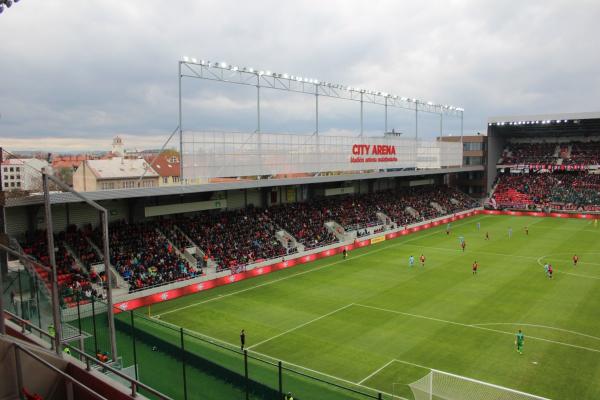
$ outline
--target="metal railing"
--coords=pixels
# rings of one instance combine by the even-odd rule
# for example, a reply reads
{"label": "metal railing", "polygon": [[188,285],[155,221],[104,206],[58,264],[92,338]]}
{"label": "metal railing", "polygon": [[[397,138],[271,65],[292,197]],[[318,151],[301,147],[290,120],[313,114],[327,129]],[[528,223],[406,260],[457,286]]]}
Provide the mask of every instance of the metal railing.
{"label": "metal railing", "polygon": [[[25,399],[22,391],[24,387],[22,365],[21,356],[21,352],[25,353],[34,360],[61,376],[65,379],[68,385],[74,384],[98,399],[104,400],[108,400],[108,399],[66,373],[48,362],[34,353],[17,343],[13,343],[12,348],[13,346],[15,357],[15,368],[20,399]],[[72,389],[67,391],[67,399],[73,399]]]}
{"label": "metal railing", "polygon": [[[112,367],[107,363],[101,361],[87,354],[83,351],[66,343],[62,343],[62,347],[74,352],[78,355],[80,360],[85,363],[87,371],[91,371],[93,365],[97,366],[104,372],[108,371],[129,382],[132,397],[136,397],[139,389],[140,388],[148,392],[162,400],[172,400],[171,398],[143,383],[135,379]],[[48,338],[52,349],[54,348],[53,343],[54,336],[12,313],[5,310],[4,312],[11,320],[15,320],[21,327],[22,333],[25,333],[28,328],[39,333],[40,335]],[[69,376],[58,370],[57,370],[63,375]],[[42,360],[46,366],[47,362]],[[14,344],[21,349],[21,346]],[[99,398],[104,398],[99,395],[98,394]],[[70,378],[72,380],[77,383],[74,379]],[[56,368],[50,365],[51,368]]]}

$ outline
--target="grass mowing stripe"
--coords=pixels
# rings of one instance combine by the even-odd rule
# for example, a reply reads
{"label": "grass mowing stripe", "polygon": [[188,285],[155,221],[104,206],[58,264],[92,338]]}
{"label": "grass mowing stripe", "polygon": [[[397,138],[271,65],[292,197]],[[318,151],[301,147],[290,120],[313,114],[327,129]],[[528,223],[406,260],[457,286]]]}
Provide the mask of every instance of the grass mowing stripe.
{"label": "grass mowing stripe", "polygon": [[332,315],[350,307],[354,304],[352,303],[344,306],[318,317],[287,330],[279,334],[264,340],[246,348],[249,350],[257,347],[272,340],[294,331],[315,322]]}
{"label": "grass mowing stripe", "polygon": [[536,324],[522,323],[517,322],[515,323],[486,323],[470,324],[476,326],[486,326],[509,325],[517,325],[522,326],[535,327],[547,329],[559,331],[570,333],[597,340],[600,340],[600,337],[598,337],[579,332],[560,328],[543,325]]}
{"label": "grass mowing stripe", "polygon": [[[363,307],[378,310],[384,312],[392,313],[423,319],[459,326],[483,330],[514,336],[514,334],[509,332],[485,327],[477,324],[468,324],[421,315],[383,308],[356,303],[355,306]],[[596,349],[572,344],[564,342],[550,340],[533,336],[528,336],[528,338],[551,343],[593,352],[600,353],[600,349]]]}
{"label": "grass mowing stripe", "polygon": [[[285,360],[281,358],[276,358],[266,354],[255,351],[256,350],[247,349],[248,353],[251,353],[259,357],[270,360],[272,362],[276,363],[280,361],[286,365],[324,377],[353,386],[357,386],[370,391],[383,394],[387,396],[394,397],[394,395],[390,393],[371,387],[329,374],[294,363]],[[229,342],[218,339],[190,329],[184,328],[185,331],[206,339],[207,341],[216,343],[237,350],[238,346]],[[165,324],[173,328],[180,329],[180,327],[174,324],[152,317],[160,324]],[[395,397],[404,400],[410,400],[402,397],[396,396]]]}
{"label": "grass mowing stripe", "polygon": [[[467,251],[471,254],[489,255],[506,257],[511,258],[511,257],[516,258],[531,260],[536,260],[539,265],[542,266],[544,265],[540,261],[551,256],[534,257],[536,256],[526,256],[514,254],[506,253],[501,253],[481,251]],[[410,246],[435,250],[451,252],[459,254],[461,250],[455,250],[455,249],[439,247],[427,246],[423,246],[412,244],[407,244]],[[583,274],[579,274],[558,270],[554,270],[555,273],[559,273],[578,277],[583,278],[595,279],[600,280],[600,277],[591,275]],[[583,252],[580,254],[600,254],[595,252]],[[600,265],[599,263],[586,262],[585,264],[594,265]],[[559,261],[571,262],[571,260],[556,260]],[[579,262],[580,264],[584,264],[583,262]]]}
{"label": "grass mowing stripe", "polygon": [[[306,274],[311,272],[315,272],[330,266],[336,265],[345,262],[345,260],[339,260],[328,264],[295,274],[270,281],[233,292],[222,295],[205,300],[170,310],[154,315],[159,318],[165,315],[177,312],[186,309],[194,307],[211,302],[216,300],[252,290]],[[358,258],[362,257],[394,247],[406,244],[439,233],[439,227],[435,231],[415,238],[374,249],[358,255],[349,257],[347,260],[352,260]],[[456,225],[457,226],[461,226],[486,217],[480,216]]]}

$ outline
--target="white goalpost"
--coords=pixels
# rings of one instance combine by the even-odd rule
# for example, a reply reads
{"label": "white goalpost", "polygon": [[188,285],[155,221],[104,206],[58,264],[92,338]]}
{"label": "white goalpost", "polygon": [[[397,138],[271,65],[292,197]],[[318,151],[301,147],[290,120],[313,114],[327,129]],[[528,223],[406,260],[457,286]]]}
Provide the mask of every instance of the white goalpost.
{"label": "white goalpost", "polygon": [[512,389],[457,375],[437,370],[431,370],[427,375],[412,383],[408,384],[413,394],[415,400],[524,400],[549,400],[549,399]]}

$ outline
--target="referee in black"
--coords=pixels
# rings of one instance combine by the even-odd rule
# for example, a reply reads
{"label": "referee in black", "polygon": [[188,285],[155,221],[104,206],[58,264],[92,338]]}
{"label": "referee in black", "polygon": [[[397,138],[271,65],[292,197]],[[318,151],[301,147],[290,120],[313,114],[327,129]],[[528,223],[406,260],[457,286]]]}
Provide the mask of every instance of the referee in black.
{"label": "referee in black", "polygon": [[240,335],[240,340],[241,348],[242,352],[244,350],[245,342],[245,333],[244,329],[242,329]]}

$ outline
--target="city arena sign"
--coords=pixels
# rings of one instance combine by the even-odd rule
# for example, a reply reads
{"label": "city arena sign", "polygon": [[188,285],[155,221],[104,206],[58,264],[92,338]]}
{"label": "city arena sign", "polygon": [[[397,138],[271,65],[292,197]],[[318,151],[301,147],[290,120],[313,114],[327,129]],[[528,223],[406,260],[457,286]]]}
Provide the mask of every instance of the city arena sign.
{"label": "city arena sign", "polygon": [[358,144],[354,144],[352,147],[352,156],[350,162],[355,163],[398,162],[398,158],[396,156],[396,145],[380,145]]}
{"label": "city arena sign", "polygon": [[183,172],[189,182],[205,183],[210,178],[307,173],[325,173],[333,171],[349,172],[371,170],[410,169],[434,169],[460,165],[462,161],[462,147],[461,143],[426,140],[416,140],[412,138],[382,137],[328,136],[264,133],[220,132],[186,132],[183,141]]}

